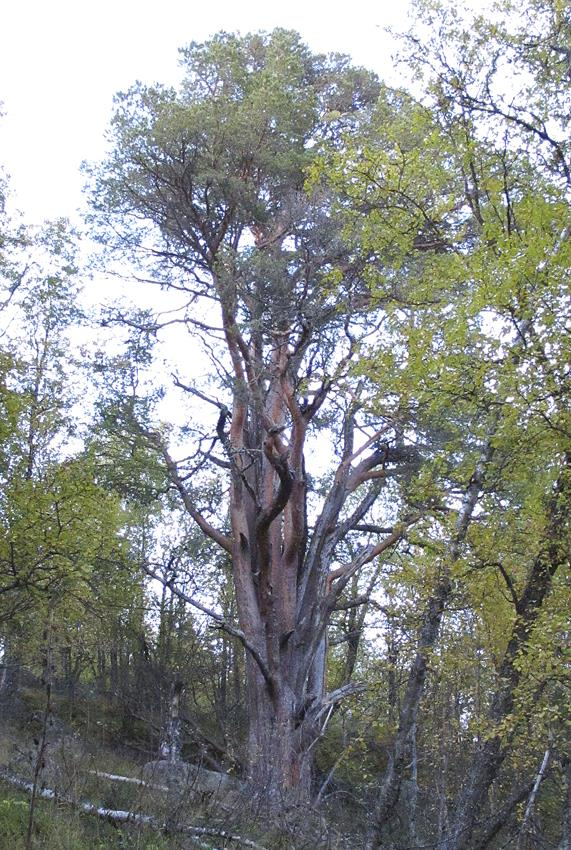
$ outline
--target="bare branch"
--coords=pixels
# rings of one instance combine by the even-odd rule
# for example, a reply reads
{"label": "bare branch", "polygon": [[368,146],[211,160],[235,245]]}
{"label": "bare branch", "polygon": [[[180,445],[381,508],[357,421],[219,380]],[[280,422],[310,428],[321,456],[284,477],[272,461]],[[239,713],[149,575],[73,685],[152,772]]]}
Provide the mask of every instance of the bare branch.
{"label": "bare branch", "polygon": [[187,512],[205,534],[227,552],[232,555],[233,548],[232,539],[218,530],[207,521],[197,509],[179,473],[177,465],[170,455],[159,434],[155,432],[141,431],[162,453],[170,479],[178,491]]}
{"label": "bare branch", "polygon": [[[350,531],[363,527],[358,525],[363,518],[374,504],[378,497],[383,485],[381,481],[376,481],[369,489],[365,495],[349,517],[345,520],[338,524],[333,537],[335,545],[345,538]],[[395,528],[384,528],[377,526],[365,526],[370,529],[374,528],[376,533],[382,533],[391,534]]]}
{"label": "bare branch", "polygon": [[237,638],[244,647],[252,656],[256,662],[269,687],[273,687],[273,680],[263,659],[258,651],[246,638],[243,632],[239,629],[231,625],[223,615],[206,606],[197,600],[175,586],[173,580],[167,580],[153,569],[147,564],[142,564],[142,568],[147,575],[158,581],[180,599],[213,619],[218,627]]}
{"label": "bare branch", "polygon": [[317,714],[319,716],[326,710],[332,706],[336,705],[343,700],[358,693],[362,693],[367,690],[367,686],[363,683],[349,683],[328,693],[325,693],[320,701],[319,708]]}
{"label": "bare branch", "polygon": [[194,395],[207,403],[216,407],[220,410],[226,409],[226,405],[215,399],[211,398],[196,388],[181,382],[177,376],[173,373],[172,374],[173,380],[176,386],[188,393]]}
{"label": "bare branch", "polygon": [[380,526],[375,524],[369,523],[360,523],[354,526],[353,526],[351,530],[356,531],[367,533],[380,534],[390,534],[394,531],[394,527],[390,527]]}
{"label": "bare branch", "polygon": [[518,603],[518,597],[512,578],[506,570],[501,562],[498,562],[497,566],[505,582],[510,594],[513,603],[515,608],[517,609]]}
{"label": "bare branch", "polygon": [[[408,528],[420,520],[424,514],[414,514],[403,519],[400,523],[396,525],[392,533],[375,545],[366,548],[352,561],[329,574],[331,589],[325,600],[327,607],[332,610],[336,600],[343,590],[352,576],[365,565],[400,541],[404,536]],[[336,578],[336,584],[332,584]]]}

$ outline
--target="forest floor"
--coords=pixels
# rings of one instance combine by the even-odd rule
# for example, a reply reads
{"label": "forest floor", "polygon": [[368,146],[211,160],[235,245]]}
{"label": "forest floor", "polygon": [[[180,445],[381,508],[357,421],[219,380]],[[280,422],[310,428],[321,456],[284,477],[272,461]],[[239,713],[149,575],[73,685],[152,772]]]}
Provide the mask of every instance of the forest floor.
{"label": "forest floor", "polygon": [[[292,810],[278,823],[255,815],[245,800],[232,800],[194,786],[164,788],[142,780],[144,763],[151,759],[151,743],[138,739],[128,744],[121,740],[112,711],[95,699],[79,699],[70,713],[64,700],[57,703],[42,751],[43,717],[42,694],[40,688],[28,687],[21,690],[9,710],[0,711],[0,850],[195,850],[218,850],[243,847],[267,850],[342,850],[359,846],[354,833],[350,835],[313,810]],[[41,764],[36,783],[36,801],[30,830],[30,798],[36,767]],[[55,792],[52,799],[42,799],[51,791]]]}

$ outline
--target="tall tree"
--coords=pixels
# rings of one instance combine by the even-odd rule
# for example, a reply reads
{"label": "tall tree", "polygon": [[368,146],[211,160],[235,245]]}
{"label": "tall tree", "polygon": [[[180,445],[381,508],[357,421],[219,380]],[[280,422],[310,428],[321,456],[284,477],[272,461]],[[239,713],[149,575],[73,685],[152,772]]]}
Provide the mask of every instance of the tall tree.
{"label": "tall tree", "polygon": [[[360,251],[392,252],[393,263],[371,278],[372,294],[382,298],[391,291],[400,303],[391,310],[368,374],[390,388],[378,404],[397,404],[418,434],[423,434],[431,458],[408,496],[416,499],[423,490],[448,507],[449,520],[441,531],[432,564],[436,574],[409,674],[386,773],[382,779],[366,847],[380,847],[394,819],[408,771],[429,664],[448,608],[458,592],[457,570],[465,560],[496,571],[512,602],[503,622],[508,639],[497,646],[499,661],[487,711],[488,737],[474,748],[463,786],[450,807],[450,826],[442,829],[441,846],[458,850],[468,845],[516,737],[518,723],[530,718],[531,702],[520,716],[515,708],[525,681],[521,665],[542,630],[542,610],[548,603],[555,575],[569,567],[569,442],[568,361],[569,155],[566,71],[562,70],[560,49],[568,34],[568,20],[559,4],[531,3],[504,20],[498,7],[494,22],[479,17],[467,25],[454,7],[436,3],[418,3],[419,17],[430,29],[408,37],[410,67],[426,84],[423,104],[393,91],[380,101],[375,122],[359,145],[329,155],[327,171],[339,191]],[[390,118],[390,102],[398,97],[403,105],[395,121]],[[516,70],[506,85],[507,59]],[[427,559],[420,547],[416,554],[421,564]],[[514,791],[509,814],[519,800]]]}
{"label": "tall tree", "polygon": [[[360,127],[380,89],[373,75],[350,66],[345,56],[312,56],[295,34],[277,29],[273,34],[238,37],[223,34],[181,51],[185,78],[180,92],[138,86],[118,98],[112,129],[113,150],[108,160],[93,171],[92,219],[108,248],[147,266],[144,275],[179,296],[179,318],[194,339],[202,337],[216,367],[210,386],[198,385],[188,375],[177,376],[177,386],[212,409],[210,428],[186,462],[176,462],[162,434],[147,430],[147,439],[161,451],[172,483],[190,517],[231,557],[239,625],[215,618],[246,647],[249,718],[248,747],[249,777],[273,803],[292,793],[308,798],[312,747],[328,712],[353,686],[328,694],[324,682],[327,626],[337,598],[357,570],[398,541],[413,518],[392,516],[396,526],[368,541],[364,535],[352,560],[337,562],[337,548],[373,508],[383,487],[399,466],[415,460],[401,442],[389,448],[394,422],[368,414],[357,389],[345,380],[361,339],[373,332],[380,317],[370,308],[363,261],[344,245],[327,191],[304,192],[305,175],[322,141],[337,148]],[[209,465],[229,478],[229,527],[215,523],[200,495],[200,476]],[[337,459],[322,487],[316,487],[318,468],[311,474],[314,435],[326,436]]]}

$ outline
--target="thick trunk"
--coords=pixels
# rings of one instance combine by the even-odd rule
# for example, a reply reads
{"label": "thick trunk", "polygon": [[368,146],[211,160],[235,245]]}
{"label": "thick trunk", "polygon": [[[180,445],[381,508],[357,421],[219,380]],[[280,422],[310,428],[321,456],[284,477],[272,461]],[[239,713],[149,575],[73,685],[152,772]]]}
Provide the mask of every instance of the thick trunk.
{"label": "thick trunk", "polygon": [[[306,486],[303,470],[303,447],[306,425],[298,410],[294,410],[295,424],[288,446],[281,437],[290,389],[287,377],[287,346],[282,341],[276,348],[273,360],[273,380],[263,406],[253,415],[245,409],[240,392],[236,395],[229,438],[233,465],[231,511],[233,539],[232,560],[237,609],[247,647],[248,753],[249,778],[262,805],[275,809],[292,800],[309,800],[311,779],[310,757],[305,732],[308,722],[304,715],[304,701],[308,688],[317,690],[316,700],[322,695],[325,664],[325,634],[319,650],[308,659],[307,651],[294,654],[299,574],[307,528],[305,510]],[[250,364],[246,362],[243,373],[239,364],[237,377],[249,379],[251,388]],[[228,320],[229,347],[234,351],[234,325]]]}
{"label": "thick trunk", "polygon": [[275,692],[270,693],[266,683],[253,662],[248,658],[249,735],[248,747],[249,779],[262,804],[272,809],[282,808],[286,803],[307,802],[310,798],[312,770],[312,753],[309,749],[306,732],[308,719],[299,717],[298,702],[288,685],[276,688]]}

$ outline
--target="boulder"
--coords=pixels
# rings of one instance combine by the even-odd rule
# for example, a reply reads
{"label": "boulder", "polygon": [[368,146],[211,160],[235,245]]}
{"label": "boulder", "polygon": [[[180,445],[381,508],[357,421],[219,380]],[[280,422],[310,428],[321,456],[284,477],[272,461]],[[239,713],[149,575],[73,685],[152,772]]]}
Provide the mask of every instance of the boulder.
{"label": "boulder", "polygon": [[164,786],[180,794],[196,794],[202,797],[212,798],[233,803],[244,790],[244,783],[236,778],[224,773],[209,770],[199,765],[194,765],[178,760],[156,759],[144,765],[142,773],[143,780],[150,784]]}

